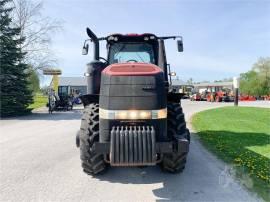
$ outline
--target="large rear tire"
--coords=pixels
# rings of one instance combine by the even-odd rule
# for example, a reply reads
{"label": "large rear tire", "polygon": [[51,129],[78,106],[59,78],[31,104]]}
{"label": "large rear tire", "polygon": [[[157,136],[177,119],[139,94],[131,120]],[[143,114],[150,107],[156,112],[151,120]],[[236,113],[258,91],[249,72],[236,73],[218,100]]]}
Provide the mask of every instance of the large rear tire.
{"label": "large rear tire", "polygon": [[[181,107],[180,103],[168,103],[168,107],[167,105],[168,110],[167,129],[169,137],[176,141],[177,138],[184,138],[190,141],[190,135],[189,131],[186,127],[186,123],[184,118],[184,114]],[[168,154],[164,154],[163,159],[160,165],[163,170],[172,173],[178,173],[182,171],[185,167],[187,155],[187,153],[180,153],[175,152]]]}
{"label": "large rear tire", "polygon": [[85,107],[82,118],[81,122],[80,135],[79,133],[80,141],[80,157],[82,161],[82,165],[83,171],[87,173],[87,174],[94,175],[99,173],[105,170],[106,166],[106,164],[104,160],[104,156],[101,154],[97,154],[93,149],[93,147],[94,143],[99,141],[99,106],[96,102]]}

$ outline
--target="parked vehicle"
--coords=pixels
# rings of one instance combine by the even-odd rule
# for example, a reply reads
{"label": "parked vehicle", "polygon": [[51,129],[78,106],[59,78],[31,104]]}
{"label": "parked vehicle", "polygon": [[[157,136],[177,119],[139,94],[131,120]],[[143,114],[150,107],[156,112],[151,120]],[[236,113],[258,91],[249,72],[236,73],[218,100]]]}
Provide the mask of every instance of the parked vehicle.
{"label": "parked vehicle", "polygon": [[246,95],[240,95],[239,98],[240,101],[256,101],[256,98],[254,96]]}
{"label": "parked vehicle", "polygon": [[191,94],[190,100],[193,101],[201,101],[202,99],[200,93],[196,93],[192,95]]}
{"label": "parked vehicle", "polygon": [[70,93],[70,87],[65,86],[61,86],[59,87],[58,88],[58,93],[56,93],[53,91],[52,90],[49,94],[48,101],[47,105],[49,113],[51,113],[54,111],[58,111],[63,110],[68,111],[73,109],[73,104],[72,99],[73,101],[73,97]]}
{"label": "parked vehicle", "polygon": [[206,96],[206,100],[209,102],[233,102],[234,100],[234,96],[231,90],[223,88],[217,87],[215,87],[213,91],[213,88],[211,88],[210,92],[208,92]]}

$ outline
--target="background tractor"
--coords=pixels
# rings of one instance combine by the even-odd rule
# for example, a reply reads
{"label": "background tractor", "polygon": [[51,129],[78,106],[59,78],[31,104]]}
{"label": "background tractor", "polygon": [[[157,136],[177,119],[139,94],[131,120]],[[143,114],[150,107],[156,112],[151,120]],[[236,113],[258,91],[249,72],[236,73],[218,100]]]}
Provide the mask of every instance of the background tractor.
{"label": "background tractor", "polygon": [[72,110],[73,106],[72,98],[73,100],[72,91],[74,90],[69,87],[65,86],[59,86],[59,80],[58,76],[62,74],[62,71],[59,69],[46,68],[42,70],[44,75],[49,75],[53,76],[52,83],[52,85],[48,93],[48,101],[47,105],[49,113],[52,113],[53,111],[62,110]]}
{"label": "background tractor", "polygon": [[197,92],[198,93],[195,93],[190,96],[190,100],[193,101],[201,101],[202,99],[201,94]]}
{"label": "background tractor", "polygon": [[51,113],[54,111],[56,111],[63,110],[68,111],[73,109],[73,94],[72,91],[74,90],[67,86],[60,86],[59,85],[58,90],[56,93],[53,89],[50,89],[47,106],[50,114]]}
{"label": "background tractor", "polygon": [[[177,43],[179,53],[183,51],[182,37],[176,36],[159,37],[153,34],[113,34],[106,37],[99,38],[87,27],[87,33],[90,39],[86,40],[83,47],[83,54],[87,54],[89,46],[88,41],[92,41],[94,45],[93,55],[95,59],[87,65],[87,71],[85,75],[87,78],[87,94],[80,97],[84,105],[84,111],[82,117],[80,130],[76,137],[76,143],[80,148],[80,157],[82,161],[83,170],[87,173],[93,175],[105,170],[106,166],[141,166],[160,165],[163,170],[174,173],[182,171],[184,169],[189,148],[190,134],[185,122],[184,115],[180,102],[182,94],[171,90],[168,78],[171,74],[167,64],[164,44],[164,40],[180,38]],[[107,58],[103,58],[99,56],[99,42],[103,40],[107,43]]]}
{"label": "background tractor", "polygon": [[[221,87],[207,87],[209,88],[205,91],[209,92],[206,95],[206,100],[209,102],[232,102],[234,101],[234,97],[233,92],[229,89],[228,89]],[[208,90],[209,89],[211,90]]]}

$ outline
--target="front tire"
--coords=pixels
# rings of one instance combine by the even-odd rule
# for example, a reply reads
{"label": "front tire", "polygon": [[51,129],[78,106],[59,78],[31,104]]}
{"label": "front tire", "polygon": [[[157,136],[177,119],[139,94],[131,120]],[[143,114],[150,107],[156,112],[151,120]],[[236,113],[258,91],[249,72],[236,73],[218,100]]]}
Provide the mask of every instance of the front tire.
{"label": "front tire", "polygon": [[87,174],[94,175],[99,173],[105,170],[106,168],[106,164],[104,160],[104,156],[101,154],[97,154],[93,149],[94,143],[99,141],[99,106],[96,102],[85,107],[82,118],[81,122],[80,135],[79,133],[80,141],[80,159],[81,157],[83,171],[87,173]]}
{"label": "front tire", "polygon": [[[184,114],[181,107],[180,103],[168,103],[168,107],[167,105],[168,110],[167,129],[169,137],[176,141],[177,138],[184,138],[190,141],[190,135],[189,131],[186,127],[186,123],[184,118]],[[178,153],[174,151],[174,152],[168,154],[164,154],[163,159],[160,165],[163,170],[172,173],[178,173],[182,171],[185,167],[187,155],[187,153]]]}

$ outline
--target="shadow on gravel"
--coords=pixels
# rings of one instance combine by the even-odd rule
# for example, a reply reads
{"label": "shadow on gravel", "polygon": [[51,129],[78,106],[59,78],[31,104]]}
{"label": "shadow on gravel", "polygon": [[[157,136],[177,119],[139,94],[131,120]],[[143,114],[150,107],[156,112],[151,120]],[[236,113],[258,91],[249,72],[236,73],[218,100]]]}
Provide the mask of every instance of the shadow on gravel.
{"label": "shadow on gravel", "polygon": [[[92,177],[101,181],[106,181],[111,183],[122,184],[132,184],[141,185],[141,189],[144,189],[145,185],[152,184],[156,184],[157,188],[152,190],[155,197],[158,198],[157,201],[172,201],[187,200],[187,194],[192,195],[196,195],[204,192],[199,188],[194,187],[198,192],[191,190],[188,192],[180,188],[184,186],[188,188],[197,182],[190,181],[190,176],[192,175],[193,169],[190,167],[194,159],[189,159],[189,155],[186,166],[183,172],[174,174],[162,171],[158,165],[154,166],[138,167],[110,167],[103,173]],[[200,181],[198,176],[195,181]],[[191,145],[193,144],[193,140],[191,140]],[[202,174],[198,173],[199,177]],[[136,194],[140,194],[139,192]]]}
{"label": "shadow on gravel", "polygon": [[4,118],[0,120],[45,120],[50,121],[69,120],[80,120],[82,115],[82,110],[80,109],[74,109],[71,111],[56,111],[51,114],[48,114],[50,113],[44,111],[40,112],[32,112],[31,114],[24,116],[20,116],[16,117]]}
{"label": "shadow on gravel", "polygon": [[173,174],[162,172],[159,166],[145,167],[140,168],[136,167],[132,168],[128,167],[111,167],[103,174],[94,177],[102,181],[107,181],[111,183],[132,184],[138,184],[142,185],[141,189],[144,189],[144,185],[151,184],[158,184],[162,183],[157,187],[161,187],[153,190],[152,190],[154,195],[161,200],[167,200],[171,201],[178,200],[182,200],[186,197],[180,191],[181,184],[185,181],[185,176],[187,175],[183,176],[184,173]]}
{"label": "shadow on gravel", "polygon": [[[136,167],[111,167],[104,173],[96,176],[93,178],[103,181],[120,184],[137,184],[141,185],[141,189],[147,189],[147,184],[154,184],[157,188],[152,190],[153,193],[159,201],[185,201],[188,199],[195,201],[208,200],[218,200],[222,201],[235,200],[242,200],[241,196],[243,192],[240,185],[246,186],[244,181],[235,181],[233,176],[229,173],[226,179],[229,182],[224,184],[219,180],[226,168],[226,164],[219,164],[214,157],[208,154],[199,143],[200,141],[195,133],[193,136],[190,147],[190,152],[188,156],[186,167],[182,173],[173,174],[162,172],[159,166],[147,167],[140,168]],[[267,165],[266,157],[260,155],[246,148],[246,147],[256,145],[258,146],[265,145],[268,136],[265,134],[244,133],[246,134],[236,133],[232,134],[230,131],[212,131],[211,135],[228,135],[230,140],[234,142],[233,147],[240,151],[242,150],[249,151],[249,154],[253,156],[256,162],[262,166],[263,162],[265,163],[263,167]],[[256,180],[252,189],[259,189],[261,194],[265,196],[268,185],[262,184]],[[249,139],[256,136],[255,144]],[[239,137],[244,138],[240,144]],[[229,151],[233,151],[230,148]]]}

